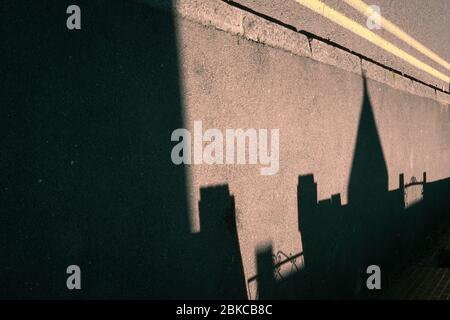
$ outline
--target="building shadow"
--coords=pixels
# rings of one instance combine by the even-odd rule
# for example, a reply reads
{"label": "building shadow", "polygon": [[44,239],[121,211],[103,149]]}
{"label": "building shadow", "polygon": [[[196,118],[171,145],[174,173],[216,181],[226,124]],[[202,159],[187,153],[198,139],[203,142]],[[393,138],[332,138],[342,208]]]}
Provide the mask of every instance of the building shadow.
{"label": "building shadow", "polygon": [[[68,1],[18,1],[3,2],[1,24],[3,49],[0,54],[2,59],[1,114],[2,149],[0,162],[2,181],[0,225],[0,298],[174,298],[185,295],[180,286],[189,271],[179,267],[185,241],[189,238],[185,170],[184,166],[175,166],[170,160],[172,130],[183,127],[183,118],[175,25],[173,15],[136,1],[76,1],[81,10],[81,30],[69,31],[66,27]],[[66,288],[66,268],[71,264],[79,265],[82,272],[82,291],[71,291]]]}
{"label": "building shadow", "polygon": [[[190,234],[186,188],[186,167],[172,164],[170,136],[174,129],[184,127],[177,42],[174,18],[170,12],[136,1],[77,0],[82,14],[82,30],[68,31],[65,25],[69,1],[32,1],[18,0],[2,3],[3,14],[0,20],[4,50],[0,51],[2,77],[0,119],[2,150],[0,154],[1,185],[0,200],[0,298],[42,299],[47,298],[154,298],[246,298],[245,282],[237,232],[234,199],[227,186],[201,188],[199,205],[201,229],[198,234]],[[404,191],[387,191],[387,171],[366,89],[349,187],[349,205],[342,206],[339,194],[318,202],[314,175],[300,176],[298,194],[299,226],[303,240],[305,268],[278,282],[273,279],[274,264],[268,247],[258,257],[260,298],[365,297],[365,266],[378,263],[383,270],[393,270],[416,253],[429,229],[443,218],[443,208],[448,208],[448,180],[423,184],[424,200],[404,210]],[[66,288],[66,268],[75,264],[81,267],[82,291],[72,291]]]}
{"label": "building shadow", "polygon": [[[281,280],[274,279],[274,265],[268,257],[273,255],[270,249],[257,252],[258,277],[264,276],[258,283],[259,297],[263,299],[368,299],[376,298],[389,289],[392,276],[401,272],[418,257],[420,252],[425,248],[430,235],[440,226],[444,226],[450,215],[449,204],[450,194],[449,189],[450,179],[427,183],[425,171],[420,182],[414,176],[411,182],[406,183],[403,174],[399,174],[399,189],[388,191],[388,171],[369,97],[365,78],[363,78],[363,100],[348,188],[348,204],[342,206],[340,194],[333,195],[328,199],[318,200],[318,187],[313,174],[299,176],[298,191],[298,219],[302,240],[304,264],[301,270]],[[369,290],[365,282],[369,276],[366,271],[369,265],[376,265],[380,267],[382,275],[382,290]],[[414,188],[420,188],[420,199],[412,204],[408,204],[408,194]]]}
{"label": "building shadow", "polygon": [[191,273],[188,275],[189,281],[185,282],[187,297],[198,299],[247,299],[244,273],[237,231],[235,202],[234,196],[230,195],[228,185],[217,185],[219,186],[202,187],[200,191],[199,211],[200,217],[200,232],[192,235],[187,245],[188,250],[185,254],[184,264]]}

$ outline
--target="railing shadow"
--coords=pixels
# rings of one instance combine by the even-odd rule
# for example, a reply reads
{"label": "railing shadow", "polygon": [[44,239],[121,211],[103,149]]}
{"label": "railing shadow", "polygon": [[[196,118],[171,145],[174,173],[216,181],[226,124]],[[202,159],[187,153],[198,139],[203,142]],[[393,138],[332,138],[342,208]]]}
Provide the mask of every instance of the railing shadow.
{"label": "railing shadow", "polygon": [[[317,184],[312,174],[300,175],[298,186],[298,218],[305,263],[301,270],[280,281],[273,277],[275,267],[268,257],[272,255],[271,248],[257,253],[258,273],[265,276],[258,284],[259,297],[263,299],[271,298],[332,299],[361,299],[376,298],[389,288],[391,276],[402,271],[417,255],[424,247],[428,236],[438,227],[445,224],[450,215],[449,204],[449,191],[450,179],[427,183],[425,172],[422,181],[413,178],[411,183],[405,183],[403,173],[399,177],[399,189],[388,191],[388,172],[364,78],[364,94],[348,190],[348,203],[342,206],[340,194],[332,195],[330,199],[318,200]],[[371,265],[378,265],[382,271],[383,281],[382,291],[371,291],[366,288],[367,267]],[[413,204],[409,204],[406,197],[408,188],[414,188],[421,185],[422,191],[419,200]]]}

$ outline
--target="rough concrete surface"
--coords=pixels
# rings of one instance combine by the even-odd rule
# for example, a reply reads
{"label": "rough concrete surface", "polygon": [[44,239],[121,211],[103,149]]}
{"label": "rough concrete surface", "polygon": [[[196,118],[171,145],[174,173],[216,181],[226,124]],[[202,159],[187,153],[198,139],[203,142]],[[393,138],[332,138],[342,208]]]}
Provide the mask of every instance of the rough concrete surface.
{"label": "rough concrete surface", "polygon": [[[2,140],[0,202],[0,299],[219,299],[272,298],[289,286],[299,292],[292,296],[361,297],[367,281],[360,274],[372,260],[398,264],[400,253],[416,253],[416,233],[431,220],[439,222],[429,205],[447,210],[450,170],[450,126],[449,95],[385,67],[385,59],[369,62],[345,49],[218,0],[178,0],[172,8],[172,0],[76,1],[82,9],[82,29],[69,29],[65,25],[67,1],[3,1],[0,28],[5,50],[0,50],[3,80],[0,92]],[[194,149],[210,147],[213,143],[198,143],[195,121],[202,121],[203,130],[218,129],[219,134],[229,129],[279,130],[279,142],[270,136],[270,145],[279,147],[279,170],[272,175],[262,175],[261,146],[256,164],[185,164],[174,156],[175,135],[188,129],[194,134]],[[244,1],[258,9],[273,8],[267,13],[294,24],[299,14],[309,26],[327,23],[299,10],[294,1]],[[67,267],[75,264],[82,269],[82,290],[69,290]],[[431,11],[448,8],[437,0]],[[336,41],[349,37],[335,29]],[[304,261],[305,271],[294,273]],[[411,188],[405,191],[407,182],[415,182]],[[440,38],[431,41],[440,48]]]}
{"label": "rough concrete surface", "polygon": [[[382,63],[427,82],[448,90],[448,84],[441,81],[414,67],[343,28],[338,26],[327,19],[298,4],[295,0],[275,0],[271,1],[253,0],[234,0],[238,3],[286,23],[294,26],[299,30],[304,30],[333,41]],[[450,20],[450,3],[445,0],[433,0],[429,1],[413,0],[392,1],[388,0],[378,0],[376,1],[363,1],[368,5],[377,5],[380,9],[383,17],[395,24],[412,37],[436,53],[448,62],[450,58],[450,44],[449,40]],[[399,39],[383,28],[379,30],[373,29],[372,31],[436,69],[448,75],[449,70],[438,64]],[[362,25],[366,26],[367,18],[341,0],[323,0],[322,2]]]}
{"label": "rough concrete surface", "polygon": [[[301,236],[298,230],[296,189],[299,175],[313,173],[318,186],[319,199],[329,198],[333,194],[340,193],[345,204],[361,104],[363,79],[360,75],[262,44],[246,40],[216,29],[183,19],[179,21],[180,61],[183,87],[185,126],[193,131],[193,121],[201,120],[204,128],[257,128],[280,128],[280,172],[272,176],[261,176],[258,165],[189,165],[189,180],[192,232],[199,230],[198,207],[200,187],[222,184],[229,184],[231,194],[235,196],[239,238],[247,280],[255,275],[255,251],[271,242],[275,251],[280,250],[290,255],[302,252]],[[403,172],[407,180],[426,171],[430,182],[450,176],[449,108],[430,98],[420,97],[375,81],[368,81],[368,89],[389,174],[389,190],[398,189],[398,175]]]}
{"label": "rough concrete surface", "polygon": [[[366,77],[385,83],[398,89],[405,90],[420,96],[437,98],[442,103],[447,103],[448,99],[445,92],[437,95],[432,88],[425,88],[429,85],[448,92],[449,84],[441,81],[374,46],[367,43],[362,39],[336,26],[329,21],[313,14],[292,1],[295,6],[290,2],[279,4],[273,4],[264,10],[264,3],[250,3],[249,9],[266,14],[270,18],[280,19],[278,23],[271,22],[264,18],[240,8],[235,7],[227,2],[220,0],[211,0],[207,2],[199,0],[177,0],[172,6],[168,6],[166,2],[148,0],[145,2],[173,11],[181,17],[204,25],[209,26],[261,43],[290,52],[300,56],[306,56],[318,61],[339,67],[350,72],[361,73],[361,69],[366,71]],[[308,39],[305,35],[289,29],[291,25],[284,26],[279,23],[292,23],[290,19],[285,20],[280,18],[292,15],[300,14],[309,28],[300,28],[293,22],[292,27],[310,32],[320,37],[331,40],[350,51],[346,51],[317,39]],[[378,66],[369,60],[359,58],[356,53],[377,62]],[[405,44],[393,42],[406,52]],[[331,25],[332,34],[322,33]],[[414,76],[419,82],[409,79]],[[416,56],[416,52],[408,52]],[[404,73],[410,77],[403,77]],[[342,12],[346,12],[345,6]],[[285,13],[279,13],[285,9]],[[248,4],[244,0],[243,4]],[[392,68],[398,72],[393,72]],[[430,63],[434,67],[439,68]]]}

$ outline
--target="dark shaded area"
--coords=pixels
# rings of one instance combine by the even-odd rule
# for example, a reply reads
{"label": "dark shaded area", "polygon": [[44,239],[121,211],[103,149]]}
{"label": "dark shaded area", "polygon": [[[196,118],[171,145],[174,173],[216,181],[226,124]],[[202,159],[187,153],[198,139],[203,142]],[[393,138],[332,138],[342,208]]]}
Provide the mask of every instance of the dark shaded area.
{"label": "dark shaded area", "polygon": [[[2,41],[0,73],[3,81],[0,89],[1,171],[0,209],[0,298],[190,298],[245,299],[247,295],[236,225],[236,211],[234,199],[226,185],[201,188],[199,207],[201,231],[196,234],[190,234],[187,208],[185,167],[172,164],[170,134],[177,128],[183,127],[183,109],[181,100],[175,27],[172,14],[135,1],[80,1],[76,3],[82,8],[82,31],[68,31],[65,26],[69,1],[4,1],[0,4]],[[383,274],[395,272],[413,258],[431,230],[448,216],[449,180],[423,184],[423,201],[404,209],[404,180],[400,178],[400,189],[389,192],[387,188],[387,171],[368,96],[365,92],[349,188],[349,205],[342,206],[339,194],[318,203],[317,188],[313,175],[300,176],[298,193],[299,227],[302,233],[306,267],[277,283],[272,276],[276,267],[270,246],[257,255],[259,298],[314,298],[371,297],[365,288],[365,268],[370,264],[380,264]],[[80,265],[82,272],[82,291],[69,291],[66,287],[66,267],[73,264]],[[160,2],[170,7],[170,0]]]}
{"label": "dark shaded area", "polygon": [[438,259],[438,266],[442,268],[450,268],[450,250],[448,249],[447,249],[439,252]]}
{"label": "dark shaded area", "polygon": [[[364,78],[364,94],[348,190],[348,205],[341,205],[340,194],[332,195],[329,199],[318,201],[317,192],[318,187],[312,174],[299,176],[298,193],[299,227],[301,232],[305,265],[301,271],[279,281],[273,280],[274,267],[272,262],[258,263],[258,275],[265,274],[264,281],[259,282],[258,292],[260,298],[306,298],[311,299],[376,298],[389,288],[391,276],[400,273],[416,259],[429,241],[434,229],[445,226],[450,214],[449,203],[450,179],[427,183],[425,172],[422,181],[415,179],[406,185],[402,173],[399,177],[399,190],[388,191],[388,172]],[[366,284],[368,276],[366,270],[369,265],[377,265],[381,268],[382,282],[382,290],[368,290]],[[407,188],[418,187],[423,188],[421,201],[406,207]],[[273,253],[265,251],[257,253],[257,260],[261,261]],[[272,274],[271,280],[267,280],[267,274]]]}
{"label": "dark shaded area", "polygon": [[273,261],[273,251],[272,246],[267,246],[267,247],[259,249],[256,258],[257,277],[258,293],[257,298],[263,300],[270,300],[276,298],[278,294],[277,293],[274,283],[274,269],[275,267]]}
{"label": "dark shaded area", "polygon": [[[202,229],[199,234],[191,234],[187,209],[185,168],[171,163],[171,149],[177,143],[169,141],[173,130],[183,127],[183,109],[181,100],[176,33],[172,13],[134,1],[97,1],[76,1],[81,9],[81,30],[69,31],[66,27],[68,1],[4,1],[1,5],[2,16],[1,23],[3,49],[0,54],[2,79],[0,127],[2,139],[0,157],[1,182],[0,215],[0,298],[246,298],[245,283],[236,230],[234,199],[226,186],[201,189],[200,209]],[[66,268],[73,263],[81,268],[81,291],[69,291],[66,287]],[[170,7],[170,1],[160,1],[166,7]]]}
{"label": "dark shaded area", "polygon": [[[170,161],[170,135],[173,130],[183,126],[182,122],[176,41],[172,16],[131,1],[76,1],[81,8],[82,30],[69,31],[66,27],[68,1],[3,1],[1,25],[3,46],[2,55],[1,121],[2,135],[1,170],[2,174],[1,221],[2,248],[0,262],[1,296],[26,298],[63,297],[170,297],[177,294],[177,280],[168,266],[173,265],[179,245],[188,228],[185,192],[185,169],[181,166],[174,166]],[[82,292],[67,291],[65,269],[72,264],[80,265],[82,272]]]}
{"label": "dark shaded area", "polygon": [[188,243],[188,250],[186,254],[186,259],[194,264],[187,270],[192,270],[186,291],[189,298],[214,299],[246,299],[247,297],[243,267],[236,226],[236,215],[234,197],[230,195],[228,185],[220,185],[200,189],[199,211],[200,215],[200,233],[192,235],[192,239]]}

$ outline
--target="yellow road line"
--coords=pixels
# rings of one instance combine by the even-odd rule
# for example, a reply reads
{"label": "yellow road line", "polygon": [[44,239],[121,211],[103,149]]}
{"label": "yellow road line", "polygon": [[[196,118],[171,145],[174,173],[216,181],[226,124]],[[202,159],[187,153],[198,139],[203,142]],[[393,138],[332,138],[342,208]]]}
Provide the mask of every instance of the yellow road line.
{"label": "yellow road line", "polygon": [[417,68],[422,70],[437,78],[449,83],[450,81],[450,77],[442,73],[404,51],[388,41],[382,38],[373,32],[354,21],[318,0],[294,0],[304,6],[352,32],[396,56],[409,63]]}
{"label": "yellow road line", "polygon": [[[407,34],[397,26],[391,22],[380,15],[379,20],[383,28],[392,34],[420,52],[444,67],[450,71],[450,64],[438,55]],[[361,0],[344,0],[346,3],[366,16],[369,17],[376,13],[373,9]]]}

